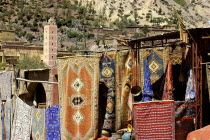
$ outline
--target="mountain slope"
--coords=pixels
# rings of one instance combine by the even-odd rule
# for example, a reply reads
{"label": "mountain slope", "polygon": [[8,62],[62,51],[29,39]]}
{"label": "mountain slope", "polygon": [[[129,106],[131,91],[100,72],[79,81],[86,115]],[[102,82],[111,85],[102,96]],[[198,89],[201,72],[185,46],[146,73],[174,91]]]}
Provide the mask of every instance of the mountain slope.
{"label": "mountain slope", "polygon": [[158,24],[171,24],[176,22],[175,19],[176,18],[172,6],[176,8],[180,14],[184,21],[186,26],[191,27],[206,27],[207,25],[207,21],[210,20],[210,1],[208,0],[79,0],[80,3],[84,6],[90,5],[91,4],[97,12],[97,14],[105,16],[108,20],[109,21],[114,21],[117,19],[126,18],[131,19],[136,21],[142,25],[147,24],[147,25]]}

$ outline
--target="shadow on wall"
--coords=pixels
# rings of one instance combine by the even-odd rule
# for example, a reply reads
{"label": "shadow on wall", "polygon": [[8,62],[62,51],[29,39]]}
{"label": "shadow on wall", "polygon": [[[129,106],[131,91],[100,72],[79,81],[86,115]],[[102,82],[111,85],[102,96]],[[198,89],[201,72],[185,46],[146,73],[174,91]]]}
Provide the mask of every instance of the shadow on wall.
{"label": "shadow on wall", "polygon": [[42,83],[30,83],[27,88],[27,92],[29,93],[25,93],[19,96],[21,99],[25,101],[28,105],[37,107],[40,104],[46,104],[46,93]]}

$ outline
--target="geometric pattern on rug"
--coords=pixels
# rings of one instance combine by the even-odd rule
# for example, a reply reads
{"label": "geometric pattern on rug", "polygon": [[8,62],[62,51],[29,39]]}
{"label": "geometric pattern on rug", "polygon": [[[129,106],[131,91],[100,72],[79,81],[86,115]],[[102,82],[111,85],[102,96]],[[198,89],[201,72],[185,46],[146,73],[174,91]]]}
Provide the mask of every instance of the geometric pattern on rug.
{"label": "geometric pattern on rug", "polygon": [[41,140],[45,139],[45,109],[33,108],[32,109],[32,136],[33,140]]}
{"label": "geometric pattern on rug", "polygon": [[114,122],[115,124],[115,60],[116,55],[115,53],[112,55],[105,55],[101,61],[100,64],[100,68],[101,72],[100,77],[100,82],[103,82],[106,86],[108,88],[107,93],[106,110],[104,122],[103,127],[103,129],[109,129],[113,130],[115,127]]}
{"label": "geometric pattern on rug", "polygon": [[146,59],[147,59],[149,64],[150,76],[151,82],[152,84],[159,80],[164,73],[166,67],[166,63],[168,59],[167,54],[168,54],[168,50],[166,49],[154,48],[150,50],[145,49],[141,49],[140,52],[140,65],[142,66],[141,69],[141,84],[143,85],[144,70]]}
{"label": "geometric pattern on rug", "polygon": [[58,72],[59,98],[61,109],[61,136],[62,140],[84,140],[93,139],[97,138],[98,130],[97,125],[98,127],[98,102],[99,80],[99,58],[77,57],[73,58],[58,59]]}

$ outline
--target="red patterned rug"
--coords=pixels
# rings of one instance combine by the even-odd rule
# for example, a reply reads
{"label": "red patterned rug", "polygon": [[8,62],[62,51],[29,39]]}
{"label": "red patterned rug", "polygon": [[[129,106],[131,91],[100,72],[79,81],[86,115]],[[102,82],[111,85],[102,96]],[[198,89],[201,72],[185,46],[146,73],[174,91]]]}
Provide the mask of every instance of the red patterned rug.
{"label": "red patterned rug", "polygon": [[88,140],[97,138],[98,128],[97,130],[98,122],[98,98],[99,76],[99,59],[95,58],[75,57],[76,58],[59,59],[58,72],[59,80],[58,78],[59,86],[59,94],[61,109],[61,135],[62,139],[67,140]]}
{"label": "red patterned rug", "polygon": [[167,140],[175,140],[175,126],[174,107],[174,101],[164,101],[160,102],[148,102],[136,104],[134,106],[134,121],[135,135],[135,139],[138,140],[143,139],[147,140],[151,139],[156,140],[162,139]]}

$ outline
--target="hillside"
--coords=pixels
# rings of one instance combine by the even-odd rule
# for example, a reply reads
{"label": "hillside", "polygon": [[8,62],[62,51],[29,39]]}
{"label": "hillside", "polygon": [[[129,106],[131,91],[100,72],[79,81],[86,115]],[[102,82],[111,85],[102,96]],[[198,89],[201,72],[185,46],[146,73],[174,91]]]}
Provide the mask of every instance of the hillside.
{"label": "hillside", "polygon": [[164,25],[177,24],[177,18],[173,10],[172,6],[174,6],[182,17],[185,23],[186,27],[190,28],[195,27],[204,27],[208,26],[207,21],[210,20],[210,0],[43,0],[0,0],[0,29],[4,29],[15,30],[17,35],[16,39],[19,41],[30,41],[30,42],[42,44],[43,38],[43,27],[47,22],[50,17],[54,17],[58,27],[58,38],[59,46],[64,47],[78,47],[82,48],[84,46],[82,42],[85,35],[87,42],[93,42],[97,37],[94,36],[92,32],[94,27],[99,27],[121,29],[125,35],[127,33],[125,26],[148,25]]}
{"label": "hillside", "polygon": [[[43,26],[46,24],[50,17],[54,17],[56,21],[58,28],[58,40],[61,46],[65,45],[65,42],[81,42],[83,39],[83,33],[84,29],[83,26],[93,24],[94,18],[87,16],[89,15],[84,16],[85,8],[72,4],[67,0],[43,0],[45,1],[39,0],[0,0],[0,29],[16,30],[15,31],[17,35],[16,40],[27,41],[25,40],[41,43],[42,43],[43,37]],[[87,27],[85,36],[89,39],[93,38],[93,36]],[[88,10],[88,13],[94,13],[95,11]],[[82,20],[85,19],[85,23],[84,20]]]}
{"label": "hillside", "polygon": [[125,18],[133,20],[142,25],[162,24],[161,25],[167,24],[176,23],[176,20],[172,6],[174,6],[178,11],[184,20],[186,26],[191,27],[206,27],[207,25],[207,21],[210,20],[210,1],[208,0],[80,0],[78,1],[82,3],[82,5],[92,5],[99,15],[104,15],[106,16],[108,21],[112,21],[113,22],[117,20],[125,19]]}

